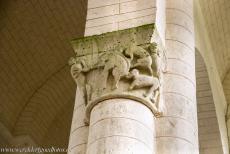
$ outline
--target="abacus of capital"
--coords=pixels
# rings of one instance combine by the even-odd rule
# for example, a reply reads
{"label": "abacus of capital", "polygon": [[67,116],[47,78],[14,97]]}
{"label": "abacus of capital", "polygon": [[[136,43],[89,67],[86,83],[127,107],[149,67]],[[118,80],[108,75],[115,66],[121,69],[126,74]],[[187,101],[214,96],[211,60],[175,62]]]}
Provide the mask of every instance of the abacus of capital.
{"label": "abacus of capital", "polygon": [[156,153],[155,140],[155,129],[154,118],[160,117],[163,114],[160,108],[163,106],[162,89],[163,80],[162,75],[166,68],[166,57],[165,52],[160,44],[155,42],[151,42],[152,38],[155,33],[154,23],[134,28],[87,37],[71,41],[77,57],[70,58],[69,63],[71,66],[71,74],[77,85],[76,98],[82,107],[81,111],[75,111],[81,113],[75,122],[73,121],[72,127],[78,126],[76,130],[76,138],[72,137],[69,142],[79,139],[79,148],[73,150],[69,149],[69,153],[106,154],[151,154]]}

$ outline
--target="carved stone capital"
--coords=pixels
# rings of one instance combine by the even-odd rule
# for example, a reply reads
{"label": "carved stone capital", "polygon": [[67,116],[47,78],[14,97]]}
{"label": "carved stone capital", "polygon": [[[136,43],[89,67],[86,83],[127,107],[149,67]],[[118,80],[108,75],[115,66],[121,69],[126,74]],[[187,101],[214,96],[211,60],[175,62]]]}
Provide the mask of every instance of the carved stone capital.
{"label": "carved stone capital", "polygon": [[104,100],[115,98],[123,98],[132,99],[144,104],[152,111],[155,116],[159,116],[162,114],[158,109],[158,104],[160,97],[161,88],[162,56],[162,52],[157,45],[157,43],[151,43],[151,39],[154,32],[154,25],[152,24],[120,31],[107,33],[100,35],[82,38],[71,41],[77,57],[72,57],[69,61],[71,68],[71,74],[75,81],[79,90],[84,94],[85,102],[87,106],[86,111],[86,121],[89,121],[90,113],[94,106]]}

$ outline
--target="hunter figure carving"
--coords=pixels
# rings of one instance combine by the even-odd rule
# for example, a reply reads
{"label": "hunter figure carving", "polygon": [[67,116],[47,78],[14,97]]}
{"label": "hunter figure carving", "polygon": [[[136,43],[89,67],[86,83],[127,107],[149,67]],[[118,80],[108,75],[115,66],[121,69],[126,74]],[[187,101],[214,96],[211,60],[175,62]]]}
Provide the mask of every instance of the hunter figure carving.
{"label": "hunter figure carving", "polygon": [[134,44],[133,42],[124,52],[125,56],[131,57],[130,58],[131,60],[135,60],[133,59],[136,58],[136,63],[132,66],[130,67],[132,68],[136,68],[138,67],[143,68],[148,70],[148,72],[152,75],[153,73],[151,65],[152,67],[152,59],[149,53],[143,48]]}

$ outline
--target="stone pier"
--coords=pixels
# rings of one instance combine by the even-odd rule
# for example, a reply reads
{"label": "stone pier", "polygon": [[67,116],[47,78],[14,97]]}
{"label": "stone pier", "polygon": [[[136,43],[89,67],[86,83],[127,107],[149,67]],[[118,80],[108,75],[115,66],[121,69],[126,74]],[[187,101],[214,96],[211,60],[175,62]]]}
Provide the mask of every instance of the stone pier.
{"label": "stone pier", "polygon": [[157,140],[157,149],[159,154],[192,154],[199,153],[198,144],[197,110],[196,95],[195,68],[195,49],[194,40],[193,17],[193,0],[166,0],[166,35],[167,61],[168,64],[167,71],[164,75],[164,86],[165,107],[164,116],[156,120]]}
{"label": "stone pier", "polygon": [[163,51],[160,45],[155,42],[151,42],[154,34],[155,36],[155,24],[150,24],[134,28],[77,39],[72,41],[72,43],[76,56],[71,58],[69,62],[71,66],[71,74],[77,85],[76,102],[75,109],[73,117],[72,132],[69,145],[70,153],[77,153],[97,154],[105,153],[122,154],[120,153],[131,154],[140,154],[138,153],[152,154],[156,153],[155,130],[155,118],[163,115],[159,107],[162,102],[161,98],[162,92],[161,86],[163,83],[161,79],[162,74],[160,69],[162,57],[161,56]]}
{"label": "stone pier", "polygon": [[70,153],[92,154],[96,153],[117,154],[141,153],[152,154],[198,153],[196,95],[194,43],[193,16],[193,0],[132,0],[128,1],[124,0],[101,1],[97,0],[89,0],[85,34],[84,38],[73,40],[72,43],[76,56],[70,59],[71,73],[78,87],[76,97],[75,107],[69,145]]}

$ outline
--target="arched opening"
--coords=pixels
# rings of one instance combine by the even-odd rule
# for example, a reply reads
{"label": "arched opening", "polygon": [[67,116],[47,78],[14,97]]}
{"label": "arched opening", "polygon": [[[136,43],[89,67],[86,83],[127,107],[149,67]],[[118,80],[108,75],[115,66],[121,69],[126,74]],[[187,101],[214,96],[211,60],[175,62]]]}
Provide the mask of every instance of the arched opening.
{"label": "arched opening", "polygon": [[200,154],[223,154],[220,132],[217,118],[215,106],[209,78],[206,65],[203,58],[200,53],[196,50],[196,58],[195,62],[196,70],[196,81],[197,103],[198,125],[199,146],[199,150]]}

